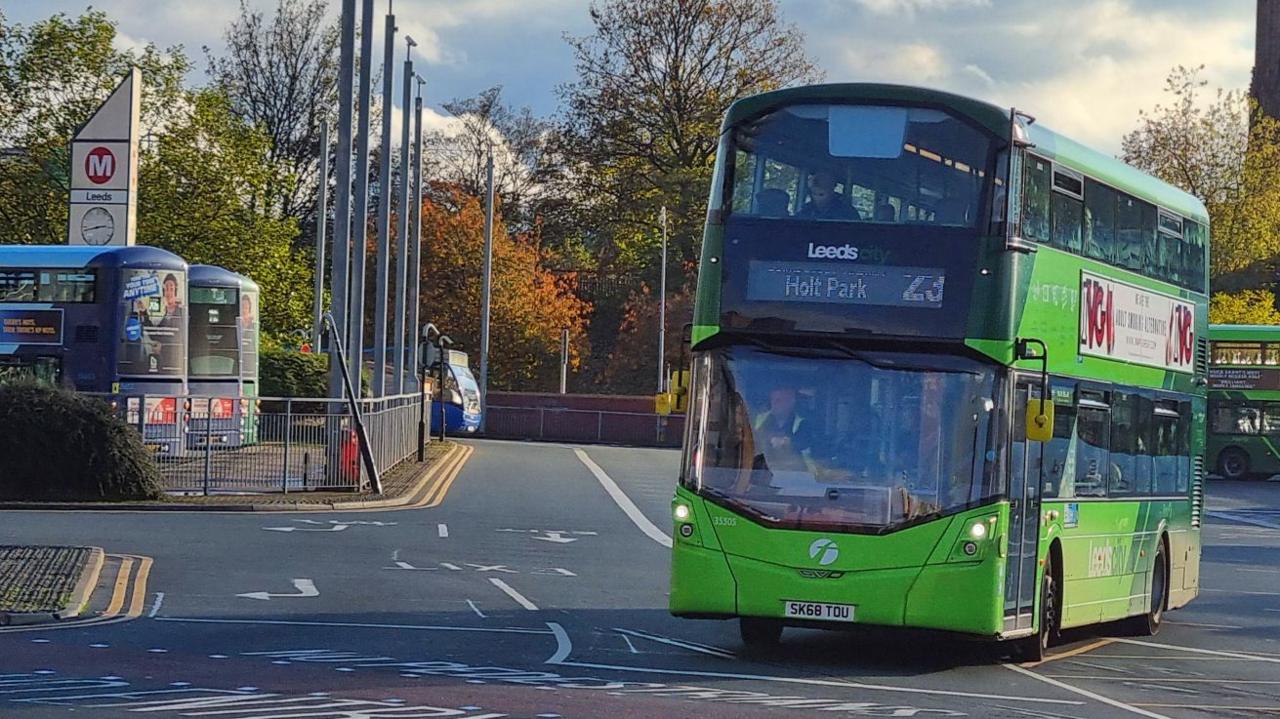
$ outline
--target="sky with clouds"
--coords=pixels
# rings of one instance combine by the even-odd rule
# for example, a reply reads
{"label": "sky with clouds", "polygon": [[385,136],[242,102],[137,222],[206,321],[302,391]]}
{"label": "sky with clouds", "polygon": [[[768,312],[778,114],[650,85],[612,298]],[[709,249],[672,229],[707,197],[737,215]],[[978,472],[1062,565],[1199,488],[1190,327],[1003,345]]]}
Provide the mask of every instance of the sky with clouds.
{"label": "sky with clouds", "polygon": [[[935,87],[1025,109],[1048,125],[1108,152],[1117,152],[1122,134],[1134,127],[1139,110],[1160,103],[1164,78],[1174,65],[1205,66],[1204,78],[1214,87],[1242,88],[1248,85],[1254,46],[1254,0],[777,0],[784,16],[804,33],[807,52],[829,81],[891,81]],[[417,61],[425,64],[430,127],[447,123],[439,103],[502,84],[506,100],[549,116],[558,108],[557,86],[574,79],[573,57],[562,36],[589,34],[588,0],[394,0],[399,29],[419,41]],[[161,46],[182,44],[201,70],[205,64],[200,47],[222,48],[222,30],[238,12],[237,0],[97,0],[93,4],[117,21],[121,46],[153,42]],[[80,13],[88,4],[71,0],[4,0],[4,11],[11,22],[30,23],[56,12]],[[380,47],[387,0],[377,0],[376,47]],[[276,0],[247,0],[252,7],[271,10]],[[340,0],[330,0],[331,12],[336,15]],[[203,82],[203,72],[196,71],[190,81]]]}

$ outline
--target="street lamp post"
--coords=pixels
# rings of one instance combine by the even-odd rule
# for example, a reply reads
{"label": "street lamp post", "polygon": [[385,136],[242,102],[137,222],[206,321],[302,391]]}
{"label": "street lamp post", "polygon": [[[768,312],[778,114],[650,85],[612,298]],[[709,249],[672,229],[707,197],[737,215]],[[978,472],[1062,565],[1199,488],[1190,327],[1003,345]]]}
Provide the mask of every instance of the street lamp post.
{"label": "street lamp post", "polygon": [[660,211],[661,239],[661,256],[659,302],[658,350],[657,367],[657,392],[662,393],[665,389],[665,374],[664,369],[665,341],[666,290],[667,258],[668,216],[666,207],[664,205]]}
{"label": "street lamp post", "polygon": [[410,149],[412,84],[414,74],[410,54],[417,43],[411,37],[406,35],[406,58],[403,71],[402,122],[400,157],[400,180],[399,209],[397,220],[396,276],[392,347],[394,354],[392,364],[393,369],[392,394],[398,395],[403,393],[405,384],[405,364],[406,350],[405,343],[408,293],[407,288],[409,264],[408,249],[409,199],[412,174],[410,167]]}
{"label": "street lamp post", "polygon": [[383,72],[381,168],[379,186],[378,242],[376,254],[376,265],[374,325],[374,371],[372,389],[375,397],[383,397],[386,392],[385,375],[387,335],[389,275],[391,190],[391,165],[390,158],[392,139],[393,85],[394,67],[395,15],[389,12],[386,16]]}
{"label": "street lamp post", "polygon": [[364,351],[365,288],[368,236],[371,80],[373,42],[374,0],[362,0],[362,7],[357,134],[357,160],[356,195],[353,214],[356,219],[353,228],[351,283],[349,295],[348,364],[350,374],[357,378],[354,389],[358,399],[362,392],[361,382]]}
{"label": "street lamp post", "polygon": [[486,167],[486,190],[484,236],[484,251],[482,277],[482,309],[480,331],[480,372],[479,385],[481,409],[480,432],[484,432],[487,415],[487,387],[489,364],[490,318],[491,304],[493,235],[494,225],[494,161],[492,147],[490,144]]}

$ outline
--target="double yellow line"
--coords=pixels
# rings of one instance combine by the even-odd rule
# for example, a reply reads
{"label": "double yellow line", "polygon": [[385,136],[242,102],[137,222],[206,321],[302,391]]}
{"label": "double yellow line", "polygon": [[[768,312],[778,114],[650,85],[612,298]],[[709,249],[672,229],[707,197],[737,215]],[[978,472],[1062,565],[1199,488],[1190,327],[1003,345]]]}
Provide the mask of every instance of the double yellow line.
{"label": "double yellow line", "polygon": [[457,478],[466,462],[474,452],[474,447],[463,445],[456,445],[459,449],[441,463],[441,469],[420,500],[410,504],[414,508],[429,508],[439,506],[444,500],[449,490]]}
{"label": "double yellow line", "polygon": [[144,610],[149,576],[154,560],[148,556],[107,554],[107,557],[119,562],[111,597],[105,610],[100,614],[84,618],[44,624],[0,628],[0,633],[41,632],[70,628],[77,628],[130,621],[141,616]]}

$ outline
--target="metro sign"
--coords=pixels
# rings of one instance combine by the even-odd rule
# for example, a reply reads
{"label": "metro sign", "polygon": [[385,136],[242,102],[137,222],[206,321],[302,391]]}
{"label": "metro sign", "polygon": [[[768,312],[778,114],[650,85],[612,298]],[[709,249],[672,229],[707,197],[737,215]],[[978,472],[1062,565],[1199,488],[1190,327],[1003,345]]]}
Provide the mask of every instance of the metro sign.
{"label": "metro sign", "polygon": [[87,177],[91,182],[101,185],[110,182],[114,175],[118,164],[114,155],[108,147],[98,146],[90,150],[86,156],[84,169]]}

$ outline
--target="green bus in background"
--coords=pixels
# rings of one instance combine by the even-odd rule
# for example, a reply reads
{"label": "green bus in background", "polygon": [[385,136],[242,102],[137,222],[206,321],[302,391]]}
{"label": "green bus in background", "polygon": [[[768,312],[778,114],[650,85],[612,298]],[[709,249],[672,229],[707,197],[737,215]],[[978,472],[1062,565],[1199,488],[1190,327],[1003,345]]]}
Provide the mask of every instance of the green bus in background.
{"label": "green bus in background", "polygon": [[1270,476],[1280,473],[1280,327],[1253,325],[1210,325],[1209,330],[1210,347],[1208,444],[1207,459],[1218,475],[1228,479],[1242,479],[1252,476]]}
{"label": "green bus in background", "polygon": [[675,528],[669,610],[682,618],[737,618],[748,646],[778,642],[784,625],[836,628],[856,624],[920,627],[1012,641],[1021,656],[1039,658],[1060,629],[1122,619],[1144,634],[1158,631],[1164,611],[1185,605],[1198,594],[1207,361],[1207,212],[1196,198],[1043,127],[1026,115],[956,95],[902,86],[845,84],[786,89],[741,100],[731,107],[723,124],[701,257],[693,330],[689,419],[680,479],[673,502]]}

